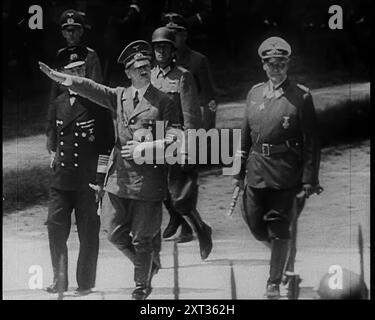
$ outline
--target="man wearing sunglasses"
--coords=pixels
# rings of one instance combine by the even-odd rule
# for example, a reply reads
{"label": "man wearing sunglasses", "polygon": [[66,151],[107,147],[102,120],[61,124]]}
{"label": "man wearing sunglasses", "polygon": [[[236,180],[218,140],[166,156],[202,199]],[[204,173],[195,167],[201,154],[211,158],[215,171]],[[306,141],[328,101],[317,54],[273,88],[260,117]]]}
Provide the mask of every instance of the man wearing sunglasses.
{"label": "man wearing sunglasses", "polygon": [[[233,184],[244,189],[244,218],[255,238],[271,248],[271,255],[269,277],[267,282],[266,293],[266,298],[277,298],[281,295],[279,288],[287,262],[289,248],[290,228],[296,205],[296,195],[303,191],[307,199],[313,193],[319,183],[318,177],[320,158],[320,150],[316,116],[311,94],[306,87],[292,82],[287,76],[291,52],[291,47],[286,41],[278,37],[271,37],[261,44],[258,51],[268,81],[253,86],[248,94],[246,104],[241,136],[241,144],[236,156],[241,158],[241,171],[234,179]],[[246,173],[246,187],[243,186]]]}

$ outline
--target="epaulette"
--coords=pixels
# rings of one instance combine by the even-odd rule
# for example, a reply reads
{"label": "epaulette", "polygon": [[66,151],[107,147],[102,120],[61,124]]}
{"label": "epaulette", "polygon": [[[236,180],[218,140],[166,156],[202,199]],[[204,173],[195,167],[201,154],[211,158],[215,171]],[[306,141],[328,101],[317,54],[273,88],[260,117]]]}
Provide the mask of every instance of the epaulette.
{"label": "epaulette", "polygon": [[66,48],[65,47],[63,48],[58,49],[57,54],[57,55],[62,51]]}
{"label": "epaulette", "polygon": [[252,90],[258,87],[263,85],[265,83],[263,82],[256,84],[250,89]]}
{"label": "epaulette", "polygon": [[183,73],[187,72],[188,70],[185,68],[179,65],[177,67],[178,71],[179,70]]}
{"label": "epaulette", "polygon": [[93,52],[95,52],[95,50],[89,47],[86,47],[88,51]]}
{"label": "epaulette", "polygon": [[303,85],[299,84],[296,85],[299,87],[299,88],[307,93],[311,92],[310,91],[310,89]]}

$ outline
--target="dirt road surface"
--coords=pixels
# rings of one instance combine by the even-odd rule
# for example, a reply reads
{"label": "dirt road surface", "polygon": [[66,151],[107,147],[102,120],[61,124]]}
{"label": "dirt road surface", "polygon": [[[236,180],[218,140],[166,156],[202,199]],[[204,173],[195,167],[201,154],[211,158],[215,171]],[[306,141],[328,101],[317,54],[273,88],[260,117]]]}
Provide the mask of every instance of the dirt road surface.
{"label": "dirt road surface", "polygon": [[[370,140],[358,143],[323,149],[320,180],[324,189],[323,193],[308,200],[307,205],[299,221],[298,248],[296,268],[303,280],[301,284],[301,299],[316,298],[315,290],[322,275],[327,272],[331,265],[339,265],[359,273],[359,258],[357,240],[358,223],[362,225],[364,235],[365,253],[365,280],[368,286],[370,282],[370,237]],[[233,262],[238,299],[263,299],[268,270],[269,250],[254,239],[241,217],[239,205],[231,218],[226,216],[231,197],[231,178],[218,172],[214,172],[201,178],[199,209],[203,217],[213,228],[214,249],[208,259],[202,263],[200,259],[197,241],[179,245],[179,268],[180,299],[231,299],[229,262]],[[50,295],[41,290],[29,288],[31,266],[41,266],[43,286],[49,285],[52,277],[46,227],[44,223],[47,213],[46,205],[40,205],[3,216],[3,299],[56,299],[57,295]],[[129,299],[133,288],[133,267],[106,239],[106,235],[102,232],[97,274],[97,292],[78,299]],[[173,299],[173,241],[164,241],[161,254],[162,268],[153,281],[154,290],[149,299]],[[76,288],[75,271],[79,244],[75,225],[73,224],[69,241],[69,272],[70,290]],[[44,145],[44,137],[38,136],[39,145]],[[67,292],[64,299],[77,299]],[[163,229],[168,221],[167,215],[163,216]]]}

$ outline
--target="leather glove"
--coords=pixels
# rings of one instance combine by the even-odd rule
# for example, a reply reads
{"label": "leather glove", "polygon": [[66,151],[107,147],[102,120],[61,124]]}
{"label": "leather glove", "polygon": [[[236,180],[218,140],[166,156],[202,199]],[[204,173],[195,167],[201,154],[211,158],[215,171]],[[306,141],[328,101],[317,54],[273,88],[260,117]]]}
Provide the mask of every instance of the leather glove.
{"label": "leather glove", "polygon": [[239,190],[244,190],[244,179],[233,178],[232,183],[232,184],[234,188],[238,186],[241,189]]}
{"label": "leather glove", "polygon": [[104,194],[104,189],[103,185],[93,184],[89,184],[89,187],[95,191],[95,196],[96,202],[99,202],[102,198]]}

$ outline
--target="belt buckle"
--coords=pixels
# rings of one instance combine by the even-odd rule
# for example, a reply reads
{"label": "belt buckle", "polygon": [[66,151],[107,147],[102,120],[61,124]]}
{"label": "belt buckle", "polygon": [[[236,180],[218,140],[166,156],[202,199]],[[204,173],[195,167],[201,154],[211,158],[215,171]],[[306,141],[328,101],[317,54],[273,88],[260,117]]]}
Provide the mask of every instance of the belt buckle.
{"label": "belt buckle", "polygon": [[270,145],[268,144],[262,144],[262,154],[265,156],[269,156],[270,154]]}

